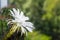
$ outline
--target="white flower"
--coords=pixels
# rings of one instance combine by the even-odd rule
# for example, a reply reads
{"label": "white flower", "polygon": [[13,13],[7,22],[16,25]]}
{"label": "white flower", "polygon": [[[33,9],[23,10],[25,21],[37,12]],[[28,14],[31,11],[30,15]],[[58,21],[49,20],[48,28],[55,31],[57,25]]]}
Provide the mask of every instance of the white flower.
{"label": "white flower", "polygon": [[25,14],[21,11],[21,13],[18,8],[17,11],[14,7],[11,11],[10,9],[11,14],[10,15],[15,19],[10,20],[8,23],[9,25],[12,21],[12,23],[16,23],[18,27],[22,28],[21,29],[21,32],[24,33],[28,32],[27,31],[28,29],[29,33],[30,31],[31,33],[34,28],[32,23],[31,22],[27,22],[28,19],[29,21],[29,18],[23,15]]}

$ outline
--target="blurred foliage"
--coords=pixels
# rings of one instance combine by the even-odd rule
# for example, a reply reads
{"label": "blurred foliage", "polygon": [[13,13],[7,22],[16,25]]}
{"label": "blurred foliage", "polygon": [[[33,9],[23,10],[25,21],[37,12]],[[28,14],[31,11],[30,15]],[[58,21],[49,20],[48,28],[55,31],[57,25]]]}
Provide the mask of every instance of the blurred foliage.
{"label": "blurred foliage", "polygon": [[[60,40],[60,0],[9,0],[10,3],[10,6],[14,6],[14,7],[18,8],[23,11],[26,16],[29,16],[30,17],[30,21],[33,22],[35,27],[36,27],[36,29],[38,32],[28,33],[28,37],[26,38],[26,40],[44,40],[46,38],[46,40],[49,40],[50,37],[49,36],[51,36],[52,40]],[[2,13],[9,13],[7,12],[8,10],[7,11],[2,11]],[[1,33],[2,29],[0,30],[0,34],[3,34]],[[0,25],[2,26],[0,21]],[[41,32],[39,33],[39,31]],[[41,35],[40,33],[42,33]],[[12,7],[11,7],[12,8]],[[9,9],[9,8],[8,8]],[[6,10],[6,9],[5,10]],[[2,28],[2,27],[1,28]],[[35,33],[36,33],[36,34]],[[39,34],[38,33],[39,33]],[[48,37],[47,36],[48,36]]]}
{"label": "blurred foliage", "polygon": [[56,15],[53,13],[54,6],[55,7],[57,2],[59,1],[57,0],[47,0],[44,2],[43,9],[43,10],[47,12],[45,13],[47,14],[43,15],[43,19],[47,19],[46,18],[49,20],[54,16]]}
{"label": "blurred foliage", "polygon": [[51,37],[41,33],[38,32],[40,31],[35,31],[31,33],[28,33],[28,36],[24,38],[26,39],[24,40],[51,40]]}

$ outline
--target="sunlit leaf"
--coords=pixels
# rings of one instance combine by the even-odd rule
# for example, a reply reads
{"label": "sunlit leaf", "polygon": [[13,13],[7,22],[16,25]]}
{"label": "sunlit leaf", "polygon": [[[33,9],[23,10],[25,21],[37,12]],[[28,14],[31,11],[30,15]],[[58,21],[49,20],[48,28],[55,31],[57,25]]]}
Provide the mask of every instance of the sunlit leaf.
{"label": "sunlit leaf", "polygon": [[58,1],[59,0],[47,0],[44,2],[44,6],[43,9],[47,11],[52,11],[52,10],[55,6]]}
{"label": "sunlit leaf", "polygon": [[49,20],[54,16],[53,11],[54,7],[55,7],[57,2],[59,1],[57,0],[46,0],[44,3],[43,8],[44,12],[45,10],[46,12],[45,16],[44,14],[42,18],[45,20],[47,18]]}

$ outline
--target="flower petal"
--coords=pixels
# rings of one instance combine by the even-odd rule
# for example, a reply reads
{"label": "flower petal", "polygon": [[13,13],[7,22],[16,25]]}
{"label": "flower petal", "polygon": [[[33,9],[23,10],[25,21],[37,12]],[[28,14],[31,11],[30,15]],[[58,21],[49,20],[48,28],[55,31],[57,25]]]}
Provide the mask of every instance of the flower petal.
{"label": "flower petal", "polygon": [[12,16],[14,16],[13,11],[10,10]]}
{"label": "flower petal", "polygon": [[22,26],[21,29],[21,35],[26,33],[27,32]]}
{"label": "flower petal", "polygon": [[26,27],[28,27],[34,29],[33,24],[30,22],[24,22],[22,25]]}
{"label": "flower petal", "polygon": [[23,17],[24,15],[24,14],[21,10],[20,17]]}
{"label": "flower petal", "polygon": [[28,27],[25,28],[30,32],[32,32],[33,29]]}
{"label": "flower petal", "polygon": [[17,14],[17,10],[14,8],[13,7],[13,11],[15,15]]}
{"label": "flower petal", "polygon": [[31,31],[36,28],[33,27],[33,24],[30,22],[26,22],[22,24],[24,28],[26,28],[29,32],[33,32]]}
{"label": "flower petal", "polygon": [[21,15],[19,13],[21,12],[19,11],[21,10],[17,9],[18,14]]}

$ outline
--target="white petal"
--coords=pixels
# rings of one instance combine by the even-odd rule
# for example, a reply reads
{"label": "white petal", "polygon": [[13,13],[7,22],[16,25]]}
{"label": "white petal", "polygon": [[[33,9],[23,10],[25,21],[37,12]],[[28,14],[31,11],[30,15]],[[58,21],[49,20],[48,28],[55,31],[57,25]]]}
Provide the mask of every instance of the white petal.
{"label": "white petal", "polygon": [[17,9],[18,14],[21,12],[19,11],[21,10]]}
{"label": "white petal", "polygon": [[24,16],[24,14],[21,10],[20,17]]}
{"label": "white petal", "polygon": [[32,29],[28,27],[25,28],[30,32],[32,32],[33,29]]}
{"label": "white petal", "polygon": [[25,30],[22,26],[21,29],[22,33],[25,33]]}
{"label": "white petal", "polygon": [[29,20],[29,18],[27,17],[25,17],[24,20]]}
{"label": "white petal", "polygon": [[12,20],[12,22],[18,22],[16,20]]}
{"label": "white petal", "polygon": [[22,26],[21,28],[21,32],[22,30],[21,35],[26,33],[27,32]]}
{"label": "white petal", "polygon": [[29,20],[29,18],[24,16],[24,13],[21,11],[20,17],[24,19],[25,20]]}
{"label": "white petal", "polygon": [[14,7],[13,10],[14,14],[17,14],[17,11]]}
{"label": "white petal", "polygon": [[30,22],[24,22],[26,23],[22,23],[23,27],[26,28],[29,32],[33,32],[31,31],[36,28],[33,27],[33,24]]}
{"label": "white petal", "polygon": [[28,27],[34,29],[33,24],[30,22],[24,22],[22,25],[26,27]]}
{"label": "white petal", "polygon": [[10,10],[12,16],[14,16],[14,15],[13,11]]}
{"label": "white petal", "polygon": [[12,22],[10,21],[6,24],[8,25]]}

